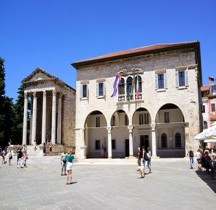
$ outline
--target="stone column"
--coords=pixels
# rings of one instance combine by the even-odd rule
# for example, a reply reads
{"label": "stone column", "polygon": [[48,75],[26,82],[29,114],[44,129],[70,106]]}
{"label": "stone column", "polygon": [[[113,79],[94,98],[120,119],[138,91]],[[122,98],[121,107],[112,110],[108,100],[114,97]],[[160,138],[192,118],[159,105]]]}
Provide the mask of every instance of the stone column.
{"label": "stone column", "polygon": [[29,144],[30,146],[33,142],[32,141],[32,131],[33,117],[33,97],[31,94],[30,98],[31,102],[30,115],[30,127],[29,140]]}
{"label": "stone column", "polygon": [[46,99],[47,101],[46,96],[46,91],[43,91],[43,103],[42,118],[42,144],[46,142]]}
{"label": "stone column", "polygon": [[32,124],[32,134],[31,143],[33,144],[36,139],[36,130],[37,114],[37,99],[36,92],[34,92],[33,95],[33,109]]}
{"label": "stone column", "polygon": [[112,141],[111,130],[111,126],[107,126],[108,134],[108,143],[107,148],[108,146],[107,150],[108,148],[108,158],[112,158]]}
{"label": "stone column", "polygon": [[84,129],[80,128],[75,130],[76,134],[76,140],[77,138],[76,145],[76,155],[81,159],[85,159],[86,157],[86,152],[87,154],[86,148],[87,148],[85,144],[84,137],[85,139],[84,133]]}
{"label": "stone column", "polygon": [[23,135],[22,144],[26,144],[27,142],[27,112],[28,102],[27,93],[24,93],[24,106],[23,121]]}
{"label": "stone column", "polygon": [[129,133],[129,156],[130,158],[133,157],[133,134],[132,136],[133,132],[133,126],[132,125],[128,125]]}
{"label": "stone column", "polygon": [[59,94],[58,103],[58,116],[57,123],[58,121],[57,126],[58,126],[57,129],[57,144],[61,144],[61,135],[62,121],[62,96],[63,95]]}
{"label": "stone column", "polygon": [[52,103],[52,127],[51,136],[51,140],[52,144],[55,144],[56,134],[56,90],[53,90]]}
{"label": "stone column", "polygon": [[157,156],[156,151],[156,137],[155,126],[156,126],[155,122],[152,122],[151,127],[152,125],[152,156],[155,157]]}

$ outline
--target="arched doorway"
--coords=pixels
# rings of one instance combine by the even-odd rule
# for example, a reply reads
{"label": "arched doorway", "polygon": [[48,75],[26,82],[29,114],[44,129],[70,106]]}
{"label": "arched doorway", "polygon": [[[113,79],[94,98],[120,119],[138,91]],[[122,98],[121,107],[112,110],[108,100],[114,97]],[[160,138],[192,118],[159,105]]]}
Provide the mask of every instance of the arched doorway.
{"label": "arched doorway", "polygon": [[185,155],[185,122],[183,114],[179,107],[174,104],[170,103],[167,103],[162,106],[158,111],[155,122],[156,122],[156,128],[157,150],[157,155],[160,157],[184,157]]}

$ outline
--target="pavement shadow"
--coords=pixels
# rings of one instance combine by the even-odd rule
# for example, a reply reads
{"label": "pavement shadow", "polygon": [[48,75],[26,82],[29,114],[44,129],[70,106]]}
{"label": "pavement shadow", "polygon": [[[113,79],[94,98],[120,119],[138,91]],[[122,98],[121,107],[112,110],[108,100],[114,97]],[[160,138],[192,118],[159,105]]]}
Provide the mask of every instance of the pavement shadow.
{"label": "pavement shadow", "polygon": [[216,194],[216,176],[212,176],[205,171],[196,171],[196,174],[210,187]]}

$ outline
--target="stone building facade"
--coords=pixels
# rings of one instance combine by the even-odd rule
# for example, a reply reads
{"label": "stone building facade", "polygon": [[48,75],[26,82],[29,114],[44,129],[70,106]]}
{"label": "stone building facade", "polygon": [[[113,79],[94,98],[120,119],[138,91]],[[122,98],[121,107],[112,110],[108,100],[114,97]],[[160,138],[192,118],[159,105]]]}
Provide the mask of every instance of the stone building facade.
{"label": "stone building facade", "polygon": [[37,144],[41,144],[45,143],[50,142],[55,145],[75,146],[75,109],[76,91],[71,87],[56,77],[46,72],[40,68],[37,68],[27,77],[22,81],[24,88],[24,109],[23,132],[23,139],[22,143],[30,145],[36,140]]}
{"label": "stone building facade", "polygon": [[198,146],[194,140],[194,136],[199,133],[202,125],[200,88],[202,84],[201,69],[200,46],[198,41],[188,42],[161,44],[154,45],[122,51],[101,56],[72,63],[72,65],[77,71],[76,94],[76,126],[75,130],[76,142],[76,155],[81,158],[93,158],[100,157],[119,158],[132,157],[137,155],[137,148],[144,146],[145,148],[149,147],[152,151],[153,156],[166,157],[184,157],[191,146],[195,148]]}

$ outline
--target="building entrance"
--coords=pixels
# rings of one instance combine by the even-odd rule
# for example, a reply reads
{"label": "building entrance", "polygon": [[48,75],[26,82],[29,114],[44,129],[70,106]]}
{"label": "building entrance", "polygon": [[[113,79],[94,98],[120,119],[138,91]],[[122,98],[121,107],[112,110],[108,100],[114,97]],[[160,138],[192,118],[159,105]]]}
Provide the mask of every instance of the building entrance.
{"label": "building entrance", "polygon": [[143,145],[145,149],[146,151],[149,146],[149,135],[140,135],[140,147],[141,149]]}
{"label": "building entrance", "polygon": [[129,139],[125,139],[125,157],[129,157]]}

